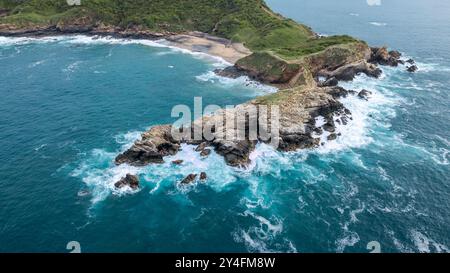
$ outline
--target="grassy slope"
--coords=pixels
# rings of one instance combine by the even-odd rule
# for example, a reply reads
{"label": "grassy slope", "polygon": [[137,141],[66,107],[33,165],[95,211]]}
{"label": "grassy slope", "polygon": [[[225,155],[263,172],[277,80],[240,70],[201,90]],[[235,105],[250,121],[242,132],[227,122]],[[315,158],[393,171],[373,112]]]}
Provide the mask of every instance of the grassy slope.
{"label": "grassy slope", "polygon": [[137,26],[156,31],[169,31],[180,32],[192,30],[197,30],[243,43],[253,51],[265,51],[273,53],[286,60],[290,60],[321,51],[332,45],[352,43],[354,39],[348,36],[336,36],[318,39],[311,30],[307,27],[273,13],[262,0],[81,0],[82,6],[78,7],[68,6],[65,0],[0,0],[0,9],[9,10],[9,15],[0,19],[0,23],[10,23],[22,26],[33,25],[50,25],[87,15],[91,17],[97,22],[125,28],[133,26]]}

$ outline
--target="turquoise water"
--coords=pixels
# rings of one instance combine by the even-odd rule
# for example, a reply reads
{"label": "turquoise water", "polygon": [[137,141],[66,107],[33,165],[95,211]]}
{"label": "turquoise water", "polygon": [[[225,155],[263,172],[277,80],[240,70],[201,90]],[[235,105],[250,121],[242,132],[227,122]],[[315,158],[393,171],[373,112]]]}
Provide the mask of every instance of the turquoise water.
{"label": "turquoise water", "polygon": [[[68,252],[65,245],[70,241],[79,241],[83,252],[368,252],[366,245],[372,241],[379,241],[383,252],[448,252],[450,247],[449,229],[450,221],[450,165],[450,123],[449,106],[450,40],[447,27],[450,23],[450,4],[445,1],[382,1],[381,6],[368,6],[365,1],[301,1],[267,1],[277,11],[309,25],[322,34],[348,33],[374,44],[386,44],[418,60],[420,71],[411,75],[402,69],[384,68],[384,76],[380,81],[361,77],[343,86],[356,89],[365,88],[375,91],[368,103],[351,96],[342,101],[353,113],[353,120],[348,126],[339,128],[342,137],[317,150],[281,154],[262,144],[252,155],[253,163],[249,171],[229,168],[217,154],[203,160],[188,146],[165,164],[144,167],[114,166],[113,158],[133,143],[150,125],[174,122],[170,115],[172,107],[178,104],[193,105],[193,96],[202,96],[204,104],[237,104],[273,90],[259,86],[244,79],[229,80],[212,76],[211,70],[225,65],[222,61],[199,54],[194,55],[153,42],[110,39],[94,39],[82,36],[49,38],[40,40],[20,38],[0,38],[0,164],[0,252]],[[144,187],[137,193],[115,191],[113,183],[126,173],[138,173]],[[191,172],[208,172],[208,183],[179,188],[176,182]],[[181,166],[173,166],[168,162],[179,157],[187,161]]]}

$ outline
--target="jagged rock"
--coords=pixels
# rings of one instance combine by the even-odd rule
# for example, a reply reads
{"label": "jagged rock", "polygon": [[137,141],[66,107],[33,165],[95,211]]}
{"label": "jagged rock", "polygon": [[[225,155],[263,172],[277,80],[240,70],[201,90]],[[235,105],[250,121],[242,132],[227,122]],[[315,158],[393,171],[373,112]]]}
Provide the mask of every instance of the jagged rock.
{"label": "jagged rock", "polygon": [[200,180],[203,181],[205,181],[207,178],[207,174],[205,172],[201,172],[200,176]]}
{"label": "jagged rock", "polygon": [[390,51],[389,53],[386,47],[380,47],[382,48],[376,47],[372,47],[371,49],[372,53],[369,62],[382,65],[395,66],[393,67],[398,66],[401,55],[401,53],[397,51]]}
{"label": "jagged rock", "polygon": [[336,140],[337,139],[337,135],[335,133],[333,133],[331,134],[327,137],[328,142],[329,141]]}
{"label": "jagged rock", "polygon": [[412,59],[408,59],[407,61],[406,59],[406,63],[410,63],[408,64],[414,65],[415,63],[416,62]]}
{"label": "jagged rock", "polygon": [[319,135],[323,134],[323,129],[319,127],[320,128],[315,128],[314,131],[317,135]]}
{"label": "jagged rock", "polygon": [[323,130],[327,131],[328,132],[335,132],[335,124],[333,123],[327,122],[327,123],[323,125]]}
{"label": "jagged rock", "polygon": [[211,154],[211,150],[209,149],[205,149],[203,150],[202,150],[200,154],[202,157],[206,157],[210,155]]}
{"label": "jagged rock", "polygon": [[235,66],[230,66],[223,69],[218,69],[214,70],[215,73],[220,76],[234,79],[238,78],[242,76],[245,76],[245,72],[239,69]]}
{"label": "jagged rock", "polygon": [[129,186],[131,189],[135,190],[139,188],[139,178],[135,175],[128,174],[123,178],[119,180],[119,181],[115,183],[115,187],[119,189],[125,187],[125,186]]}
{"label": "jagged rock", "polygon": [[[257,134],[257,139],[248,139],[249,124],[250,116],[244,113],[250,109],[276,101],[279,109],[279,133],[276,140],[279,144],[276,148],[281,151],[291,151],[316,147],[320,144],[320,139],[314,137],[315,121],[316,116],[323,116],[328,123],[325,127],[330,131],[334,131],[334,122],[335,116],[351,115],[349,111],[336,98],[349,92],[339,87],[319,87],[312,85],[290,89],[289,93],[281,92],[261,97],[247,103],[239,105],[234,108],[221,110],[211,115],[204,116],[200,119],[203,125],[214,129],[211,138],[195,141],[197,151],[205,151],[207,147],[213,147],[217,154],[222,156],[228,165],[236,167],[246,167],[250,162],[250,155],[259,140],[270,144],[271,140],[261,138],[259,130]],[[171,125],[154,127],[144,134],[142,140],[137,142],[126,152],[118,157],[117,162],[138,165],[162,161],[162,157],[177,151],[180,143],[193,143],[194,141],[182,138],[179,143],[174,141],[166,134],[170,132]],[[238,129],[231,129],[224,125],[224,118],[229,116],[240,117],[246,116],[244,128]],[[235,133],[239,132],[244,133],[245,129],[245,139],[223,137],[223,133]],[[260,119],[252,114],[252,118],[259,121],[259,125],[264,124],[269,125],[270,117],[262,123]],[[195,120],[191,125],[191,129],[200,125]],[[154,155],[158,160],[150,161],[148,155]],[[176,145],[174,149],[166,150],[172,145]],[[156,148],[163,144],[163,151]]]}
{"label": "jagged rock", "polygon": [[176,154],[180,148],[179,142],[173,139],[171,133],[171,125],[164,125],[162,126],[155,126],[147,132],[142,135],[142,139],[135,142],[131,148],[116,157],[115,161],[118,165],[126,163],[135,166],[142,166],[151,163],[164,163],[163,157]]}
{"label": "jagged rock", "polygon": [[207,142],[203,142],[197,146],[195,150],[196,152],[200,152],[204,150],[208,145],[208,144]]}
{"label": "jagged rock", "polygon": [[180,165],[185,161],[181,160],[175,160],[171,162],[173,163],[172,164],[176,165]]}
{"label": "jagged rock", "polygon": [[319,84],[319,86],[324,87],[329,87],[336,86],[340,83],[339,82],[335,77],[332,77],[326,80],[322,83]]}
{"label": "jagged rock", "polygon": [[365,100],[368,100],[369,96],[373,93],[372,92],[365,89],[361,90],[358,94],[358,97]]}
{"label": "jagged rock", "polygon": [[218,154],[223,156],[227,164],[234,167],[242,167],[247,166],[250,162],[249,156],[251,151],[255,148],[255,141],[243,140],[238,141],[220,140],[214,141],[215,150]]}
{"label": "jagged rock", "polygon": [[280,147],[279,145],[279,150],[284,151],[294,151],[298,149],[304,149],[316,147],[320,141],[320,139],[313,138],[311,135],[307,134],[294,134],[290,135],[283,135],[281,138]]}
{"label": "jagged rock", "polygon": [[407,70],[408,72],[413,73],[417,71],[418,69],[419,68],[415,65],[412,65],[408,67]]}
{"label": "jagged rock", "polygon": [[328,78],[336,78],[337,80],[350,81],[354,79],[359,74],[363,73],[371,77],[378,78],[382,73],[381,69],[380,69],[373,64],[368,63],[365,61],[361,61],[359,62],[353,63],[342,66],[332,71],[323,70],[319,72],[319,76],[324,76]]}
{"label": "jagged rock", "polygon": [[394,51],[390,51],[389,54],[390,56],[398,60],[399,59],[400,59],[402,55],[399,51],[393,50]]}
{"label": "jagged rock", "polygon": [[352,90],[347,90],[341,87],[337,86],[329,89],[327,89],[329,94],[333,96],[333,98],[337,99],[342,97],[346,97],[350,94],[355,94],[356,92]]}
{"label": "jagged rock", "polygon": [[194,183],[197,176],[197,174],[190,174],[179,183],[184,184],[186,185],[189,184]]}

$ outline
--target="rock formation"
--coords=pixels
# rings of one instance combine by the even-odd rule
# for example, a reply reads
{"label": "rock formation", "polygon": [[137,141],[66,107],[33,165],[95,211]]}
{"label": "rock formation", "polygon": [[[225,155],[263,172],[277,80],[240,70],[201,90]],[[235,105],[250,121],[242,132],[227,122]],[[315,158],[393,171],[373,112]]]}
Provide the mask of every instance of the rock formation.
{"label": "rock formation", "polygon": [[382,65],[394,66],[395,67],[399,65],[399,62],[401,57],[401,53],[397,51],[388,51],[386,47],[372,47],[371,50],[372,51],[371,56],[369,62]]}
{"label": "rock formation", "polygon": [[365,100],[368,100],[369,96],[373,93],[372,92],[365,89],[361,90],[358,94],[358,97]]}
{"label": "rock formation", "polygon": [[205,181],[207,178],[207,174],[205,172],[201,172],[200,176],[200,180],[203,181]]}
{"label": "rock formation", "polygon": [[407,70],[408,72],[413,73],[417,71],[418,69],[419,68],[415,65],[412,65],[408,67]]}
{"label": "rock formation", "polygon": [[126,163],[135,166],[143,166],[152,163],[163,163],[163,156],[173,155],[177,153],[180,147],[179,142],[178,142],[172,138],[171,125],[166,125],[164,126],[155,126],[147,132],[142,135],[142,139],[135,142],[132,147],[123,153],[116,157],[115,161],[118,165]]}
{"label": "rock formation", "polygon": [[119,180],[119,181],[115,183],[115,187],[119,189],[124,187],[127,186],[134,190],[138,189],[139,187],[139,178],[135,175],[128,174],[123,178]]}
{"label": "rock formation", "polygon": [[197,176],[196,174],[190,174],[185,178],[179,183],[186,185],[189,184],[194,183]]}

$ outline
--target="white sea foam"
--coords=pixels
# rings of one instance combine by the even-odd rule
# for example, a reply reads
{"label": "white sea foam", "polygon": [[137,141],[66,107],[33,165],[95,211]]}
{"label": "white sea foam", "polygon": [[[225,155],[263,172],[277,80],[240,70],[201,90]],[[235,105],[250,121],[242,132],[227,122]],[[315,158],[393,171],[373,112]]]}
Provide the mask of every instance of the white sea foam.
{"label": "white sea foam", "polygon": [[[285,238],[281,238],[283,233],[283,224],[282,220],[273,215],[270,219],[268,219],[249,210],[248,210],[241,214],[241,216],[252,218],[257,223],[245,229],[239,229],[233,233],[234,240],[239,243],[244,243],[250,252],[259,252],[263,253],[274,252],[297,252],[297,251],[293,243],[289,240]],[[279,243],[280,239],[283,243]]]}
{"label": "white sea foam", "polygon": [[134,142],[141,139],[141,134],[144,132],[138,131],[129,131],[129,132],[115,136],[115,139],[117,143],[122,145],[121,150],[121,151],[125,151],[127,149],[131,147]]}
{"label": "white sea foam", "polygon": [[[380,80],[370,78],[364,75],[356,77],[353,82],[344,82],[339,85],[349,90],[354,90],[358,92],[364,88],[372,92],[368,101],[362,100],[357,95],[350,95],[340,100],[352,113],[347,125],[336,123],[336,134],[342,134],[335,140],[331,141],[327,141],[328,132],[324,132],[321,136],[321,142],[326,143],[315,151],[318,153],[338,152],[352,148],[359,148],[367,145],[375,141],[371,135],[371,129],[373,125],[389,127],[388,120],[396,116],[394,106],[401,102],[400,98],[394,95],[384,87],[380,85]],[[323,125],[325,121],[322,116],[316,119],[316,125]]]}
{"label": "white sea foam", "polygon": [[337,247],[336,251],[340,253],[344,252],[344,250],[348,247],[354,246],[356,244],[360,241],[360,237],[359,237],[358,233],[351,231],[346,231],[343,237],[336,240],[336,243]]}
{"label": "white sea foam", "polygon": [[387,26],[387,23],[381,22],[369,22],[369,24],[373,25],[378,27]]}
{"label": "white sea foam", "polygon": [[197,80],[202,82],[217,83],[227,88],[235,86],[246,86],[251,88],[256,89],[265,93],[275,93],[278,89],[274,87],[267,85],[262,84],[258,82],[252,80],[246,76],[242,76],[235,79],[224,77],[217,75],[214,71],[209,71],[205,73],[197,76],[196,77]]}
{"label": "white sea foam", "polygon": [[135,192],[130,187],[125,187],[121,189],[118,189],[113,185],[128,174],[139,175],[141,170],[135,167],[125,164],[118,166],[111,166],[112,159],[115,157],[116,153],[110,153],[104,150],[98,149],[94,149],[91,153],[89,158],[85,161],[76,169],[70,174],[75,177],[81,177],[83,181],[92,191],[92,203],[96,203],[105,199],[112,193],[117,195],[121,195]]}
{"label": "white sea foam", "polygon": [[443,65],[439,63],[427,63],[418,61],[416,64],[418,68],[418,72],[428,73],[431,72],[450,72],[450,67]]}
{"label": "white sea foam", "polygon": [[39,66],[40,65],[41,65],[47,61],[45,60],[39,60],[41,61],[37,61],[32,63],[27,67],[32,68]]}
{"label": "white sea foam", "polygon": [[411,230],[411,233],[410,233],[414,243],[417,248],[419,252],[424,253],[436,252],[439,253],[450,253],[449,248],[448,248],[444,245],[435,241],[427,236],[423,233],[416,230]]}
{"label": "white sea foam", "polygon": [[63,72],[67,73],[69,74],[74,72],[78,70],[79,66],[84,62],[82,61],[76,61],[70,64],[65,68],[64,67]]}
{"label": "white sea foam", "polygon": [[106,36],[67,35],[66,35],[64,36],[55,36],[34,38],[28,37],[0,37],[0,46],[11,46],[40,43],[58,43],[65,44],[88,45],[104,44],[123,45],[141,45],[160,48],[165,48],[169,51],[161,53],[156,53],[160,55],[164,54],[177,53],[189,54],[195,57],[195,58],[210,62],[213,65],[217,67],[224,67],[233,65],[220,57],[211,55],[203,52],[196,52],[174,46],[168,41],[163,39],[157,40],[135,39],[117,38]]}
{"label": "white sea foam", "polygon": [[40,146],[35,148],[34,150],[37,152],[46,147],[47,145],[48,144],[44,144],[40,145]]}
{"label": "white sea foam", "polygon": [[12,46],[30,44],[46,43],[53,42],[57,42],[65,39],[63,36],[49,37],[34,38],[28,37],[6,37],[0,36],[0,46]]}

